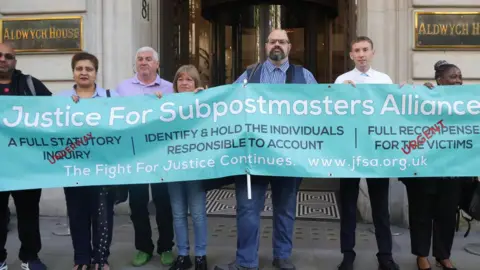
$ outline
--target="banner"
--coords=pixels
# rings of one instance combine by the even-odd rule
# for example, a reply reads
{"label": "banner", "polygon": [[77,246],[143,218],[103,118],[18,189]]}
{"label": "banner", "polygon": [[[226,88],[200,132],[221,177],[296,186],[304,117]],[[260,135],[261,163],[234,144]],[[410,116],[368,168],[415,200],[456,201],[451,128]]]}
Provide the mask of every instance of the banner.
{"label": "banner", "polygon": [[327,178],[455,176],[479,176],[480,159],[479,155],[480,113],[479,86],[462,86],[440,87],[430,90],[424,87],[389,85],[359,85],[355,88],[349,85],[272,85],[250,84],[245,87],[241,85],[228,85],[209,89],[199,93],[172,94],[159,99],[155,96],[85,99],[76,104],[68,97],[1,97],[0,145],[3,171],[0,176],[0,190],[9,190],[73,186],[148,183],[209,179],[241,174]]}

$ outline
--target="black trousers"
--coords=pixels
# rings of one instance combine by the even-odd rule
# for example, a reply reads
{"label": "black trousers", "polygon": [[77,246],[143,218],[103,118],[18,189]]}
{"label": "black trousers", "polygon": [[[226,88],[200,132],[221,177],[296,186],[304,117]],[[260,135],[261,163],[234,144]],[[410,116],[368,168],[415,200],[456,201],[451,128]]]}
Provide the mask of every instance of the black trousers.
{"label": "black trousers", "polygon": [[432,250],[433,256],[440,260],[449,259],[455,234],[456,224],[456,213],[459,201],[461,190],[461,179],[437,178],[416,178],[404,180],[407,190],[409,206],[409,217],[412,254],[423,257],[429,256],[433,235],[433,246]]}
{"label": "black trousers", "polygon": [[[377,257],[380,262],[386,261],[392,259],[392,237],[390,228],[389,199],[389,179],[382,178],[380,179],[367,179],[368,189],[371,205],[373,222],[375,227],[375,231],[378,249]],[[341,251],[344,255],[344,259],[353,261],[356,255],[354,251],[355,239],[357,205],[359,190],[359,183],[360,179],[340,179],[340,186],[341,216]]]}
{"label": "black trousers", "polygon": [[7,253],[5,247],[7,239],[8,229],[8,206],[9,196],[12,195],[15,205],[17,213],[18,232],[21,245],[19,253],[19,259],[25,262],[37,259],[39,251],[41,250],[41,240],[39,228],[39,204],[41,196],[41,189],[35,189],[31,190],[26,190],[7,192],[0,192],[0,262],[6,261]]}
{"label": "black trousers", "polygon": [[[66,200],[71,235],[74,252],[74,261],[75,265],[89,265],[92,263],[101,263],[106,262],[109,255],[109,248],[112,240],[113,222],[114,194],[107,194],[105,209],[105,215],[99,212],[100,204],[100,195],[103,187],[89,186],[83,187],[74,187],[64,188]],[[105,230],[99,232],[99,226],[101,226],[107,221],[107,226]]]}
{"label": "black trousers", "polygon": [[154,246],[152,240],[152,230],[151,230],[148,206],[150,196],[149,187],[151,187],[152,196],[156,211],[156,219],[159,235],[157,243],[157,252],[160,254],[166,251],[171,251],[174,245],[173,218],[167,184],[147,184],[129,185],[129,203],[131,211],[131,219],[133,223],[135,234],[135,246],[137,250],[150,254],[152,254],[154,250]]}

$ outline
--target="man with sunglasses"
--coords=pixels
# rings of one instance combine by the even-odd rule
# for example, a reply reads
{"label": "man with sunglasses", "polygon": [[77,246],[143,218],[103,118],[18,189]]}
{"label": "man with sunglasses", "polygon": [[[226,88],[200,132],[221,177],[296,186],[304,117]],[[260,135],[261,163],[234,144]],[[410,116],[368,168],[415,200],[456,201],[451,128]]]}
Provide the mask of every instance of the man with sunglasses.
{"label": "man with sunglasses", "polygon": [[[248,189],[245,176],[237,176],[236,181],[237,219],[237,244],[236,261],[228,265],[215,267],[215,270],[254,270],[259,269],[259,260],[258,256],[260,227],[260,216],[265,204],[265,194],[270,184],[272,195],[273,217],[273,265],[275,269],[286,270],[292,270],[296,269],[290,258],[293,246],[292,241],[296,213],[297,193],[301,182],[301,178],[285,177],[251,176],[251,200],[247,196]],[[237,79],[236,83],[243,83],[246,79],[248,83],[279,84],[291,83],[298,84],[313,84],[317,83],[311,72],[300,66],[290,64],[288,56],[291,49],[291,45],[286,31],[278,29],[271,32],[265,45],[266,54],[269,58],[265,62],[250,67]]]}
{"label": "man with sunglasses", "polygon": [[[15,205],[17,214],[18,232],[21,243],[19,258],[22,262],[21,266],[23,270],[45,270],[46,266],[38,259],[38,253],[41,248],[41,241],[39,227],[39,205],[41,194],[41,189],[34,189],[30,190],[4,191],[0,192],[0,270],[7,270],[6,260],[7,254],[5,247],[7,238],[8,228],[9,210],[8,206],[10,194],[12,195]],[[14,49],[8,44],[0,43],[0,95],[25,96],[39,95],[40,96],[52,96],[51,92],[46,88],[44,84],[37,79],[27,75],[16,69],[16,58]]]}

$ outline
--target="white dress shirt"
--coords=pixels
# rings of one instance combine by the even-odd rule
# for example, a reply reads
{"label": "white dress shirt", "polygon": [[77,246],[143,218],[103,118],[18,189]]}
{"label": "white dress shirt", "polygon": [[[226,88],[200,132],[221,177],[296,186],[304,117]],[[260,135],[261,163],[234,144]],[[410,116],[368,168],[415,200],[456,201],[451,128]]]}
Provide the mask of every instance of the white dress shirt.
{"label": "white dress shirt", "polygon": [[352,70],[341,75],[335,80],[335,84],[340,84],[347,80],[351,80],[356,84],[394,84],[390,77],[386,74],[375,70],[370,68],[367,72],[363,73],[356,68]]}

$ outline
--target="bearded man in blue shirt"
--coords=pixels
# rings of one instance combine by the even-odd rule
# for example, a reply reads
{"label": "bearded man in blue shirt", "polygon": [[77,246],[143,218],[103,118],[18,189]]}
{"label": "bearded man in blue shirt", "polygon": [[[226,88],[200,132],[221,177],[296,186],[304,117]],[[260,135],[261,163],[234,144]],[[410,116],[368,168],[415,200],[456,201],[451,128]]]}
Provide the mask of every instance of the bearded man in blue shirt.
{"label": "bearded man in blue shirt", "polygon": [[[247,182],[245,176],[236,176],[237,219],[237,244],[236,261],[228,265],[222,266],[216,266],[215,270],[254,270],[259,269],[259,261],[258,257],[260,217],[261,211],[264,207],[266,190],[270,183],[271,188],[273,209],[273,265],[276,269],[285,270],[292,270],[296,269],[290,258],[292,249],[292,239],[296,214],[297,193],[301,182],[301,178],[261,176],[252,176],[251,183],[251,200],[247,196]],[[268,57],[267,61],[249,68],[237,79],[236,83],[243,83],[246,79],[248,83],[281,84],[289,83],[300,84],[313,84],[317,83],[311,72],[300,66],[290,64],[288,56],[292,46],[285,30],[275,30],[270,33],[265,46]]]}

